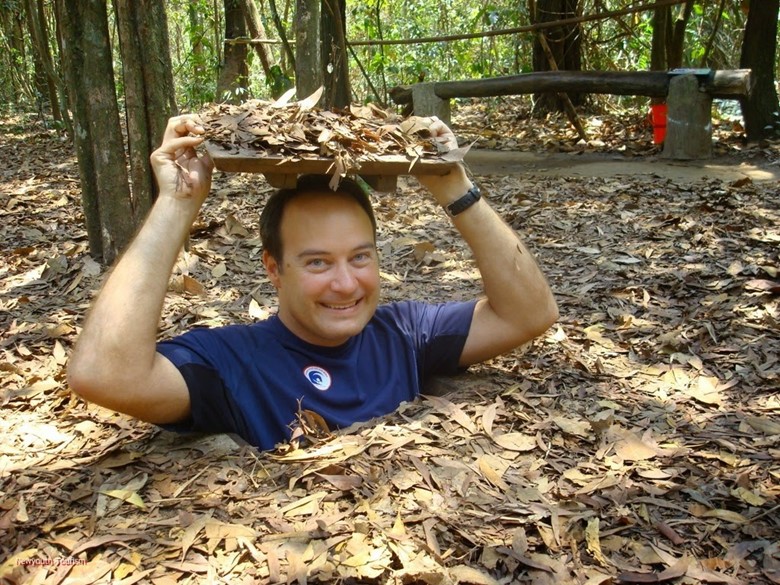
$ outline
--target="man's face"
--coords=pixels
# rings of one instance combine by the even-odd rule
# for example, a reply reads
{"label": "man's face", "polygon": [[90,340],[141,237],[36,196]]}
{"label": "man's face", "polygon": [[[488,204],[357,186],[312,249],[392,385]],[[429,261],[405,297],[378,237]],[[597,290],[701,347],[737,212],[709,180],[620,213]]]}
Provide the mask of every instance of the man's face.
{"label": "man's face", "polygon": [[264,252],[264,262],[270,278],[277,290],[279,302],[279,316],[286,327],[303,340],[316,345],[333,346],[341,345],[362,330],[374,314],[379,298],[379,268],[372,224],[365,211],[350,196],[312,193],[300,195],[287,204],[283,214],[281,227],[282,259],[275,259]]}

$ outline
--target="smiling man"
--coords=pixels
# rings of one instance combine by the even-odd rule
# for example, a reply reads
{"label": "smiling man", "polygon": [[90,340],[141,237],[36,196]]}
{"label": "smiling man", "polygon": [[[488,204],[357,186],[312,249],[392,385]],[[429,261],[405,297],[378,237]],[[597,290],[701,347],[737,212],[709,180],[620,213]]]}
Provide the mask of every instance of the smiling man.
{"label": "smiling man", "polygon": [[261,217],[261,235],[264,250],[263,257],[267,272],[278,293],[280,318],[293,333],[303,340],[316,345],[328,346],[341,345],[364,328],[372,317],[379,300],[379,270],[375,239],[376,224],[368,198],[354,181],[347,180],[335,194],[326,186],[330,178],[322,176],[303,176],[295,190],[282,191],[272,196]]}
{"label": "smiling man", "polygon": [[[278,294],[278,314],[262,322],[194,330],[157,344],[156,337],[168,281],[177,256],[210,188],[213,162],[195,152],[203,130],[186,116],[171,119],[162,144],[151,158],[161,193],[141,230],[108,278],[85,324],[68,368],[70,387],[86,399],[143,420],[184,431],[232,432],[264,450],[288,438],[300,407],[316,412],[334,429],[391,412],[402,402],[415,399],[430,376],[455,373],[466,366],[504,353],[544,332],[557,319],[557,308],[547,282],[527,248],[479,194],[460,164],[446,176],[420,178],[446,212],[471,248],[483,279],[485,297],[468,302],[433,304],[413,301],[380,305],[379,266],[375,241],[376,223],[368,195],[352,180],[343,180],[335,193],[328,188],[329,177],[303,176],[295,188],[272,194],[259,220],[265,269]],[[431,119],[431,134],[455,147],[455,137],[443,123]]]}

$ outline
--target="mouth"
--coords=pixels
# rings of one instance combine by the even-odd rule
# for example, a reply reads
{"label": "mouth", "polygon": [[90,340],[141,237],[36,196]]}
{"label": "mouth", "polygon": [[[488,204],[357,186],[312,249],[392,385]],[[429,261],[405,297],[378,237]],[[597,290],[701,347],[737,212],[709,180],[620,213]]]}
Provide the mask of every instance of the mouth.
{"label": "mouth", "polygon": [[336,304],[326,303],[320,303],[320,305],[327,309],[337,311],[347,311],[356,307],[361,302],[361,299],[356,300],[348,303],[340,303]]}

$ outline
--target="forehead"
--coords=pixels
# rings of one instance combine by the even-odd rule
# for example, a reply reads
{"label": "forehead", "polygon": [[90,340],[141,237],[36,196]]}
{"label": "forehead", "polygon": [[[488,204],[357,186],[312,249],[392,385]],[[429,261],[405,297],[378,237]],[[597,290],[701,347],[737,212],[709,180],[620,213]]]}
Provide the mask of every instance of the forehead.
{"label": "forehead", "polygon": [[288,202],[281,217],[281,233],[283,240],[287,240],[291,237],[313,237],[335,231],[346,237],[353,233],[357,233],[364,237],[366,233],[373,235],[373,227],[367,211],[350,195],[342,193],[312,191],[302,193]]}

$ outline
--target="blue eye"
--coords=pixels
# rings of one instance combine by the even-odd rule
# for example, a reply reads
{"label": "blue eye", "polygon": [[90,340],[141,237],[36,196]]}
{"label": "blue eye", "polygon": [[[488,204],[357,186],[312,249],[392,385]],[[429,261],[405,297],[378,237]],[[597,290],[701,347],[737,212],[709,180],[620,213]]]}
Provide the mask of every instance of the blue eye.
{"label": "blue eye", "polygon": [[359,264],[363,264],[367,263],[371,261],[372,257],[371,253],[367,252],[361,252],[352,257],[352,261]]}

